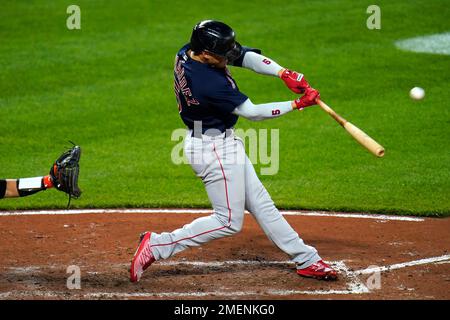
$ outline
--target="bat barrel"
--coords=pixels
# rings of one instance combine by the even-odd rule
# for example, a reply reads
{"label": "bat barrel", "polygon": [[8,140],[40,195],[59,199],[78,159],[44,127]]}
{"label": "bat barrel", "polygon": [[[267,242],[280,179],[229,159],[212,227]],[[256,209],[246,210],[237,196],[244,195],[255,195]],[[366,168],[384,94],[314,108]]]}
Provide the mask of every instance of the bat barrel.
{"label": "bat barrel", "polygon": [[385,153],[385,149],[378,143],[364,132],[360,129],[348,121],[344,126],[344,127],[348,133],[364,147],[377,157],[383,157]]}
{"label": "bat barrel", "polygon": [[385,149],[381,147],[382,148],[380,148],[376,151],[376,155],[379,157],[383,157],[385,153]]}
{"label": "bat barrel", "polygon": [[322,109],[326,112],[333,118],[356,140],[364,147],[377,157],[383,157],[385,153],[385,149],[379,144],[360,129],[340,116],[329,106],[319,99],[316,100],[316,101]]}

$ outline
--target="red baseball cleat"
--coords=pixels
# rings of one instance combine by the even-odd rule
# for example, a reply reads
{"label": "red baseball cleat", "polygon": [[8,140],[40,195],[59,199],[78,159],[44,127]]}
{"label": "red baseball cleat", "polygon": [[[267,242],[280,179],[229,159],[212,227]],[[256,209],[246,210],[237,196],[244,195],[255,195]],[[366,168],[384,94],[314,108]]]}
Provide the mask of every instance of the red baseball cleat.
{"label": "red baseball cleat", "polygon": [[140,242],[138,247],[135,253],[131,263],[130,274],[130,282],[137,282],[141,279],[142,274],[152,263],[156,261],[151,251],[150,246],[150,240],[151,232],[145,232],[140,235]]}
{"label": "red baseball cleat", "polygon": [[321,280],[336,280],[337,278],[337,273],[336,271],[321,260],[317,262],[306,268],[302,269],[297,269],[297,274],[301,276],[306,277],[313,278]]}

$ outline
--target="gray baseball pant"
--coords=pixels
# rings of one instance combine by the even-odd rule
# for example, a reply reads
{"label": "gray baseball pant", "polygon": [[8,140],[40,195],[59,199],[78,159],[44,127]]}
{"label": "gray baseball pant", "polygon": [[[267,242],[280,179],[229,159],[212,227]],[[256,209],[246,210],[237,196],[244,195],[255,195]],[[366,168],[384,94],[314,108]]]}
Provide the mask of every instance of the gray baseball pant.
{"label": "gray baseball pant", "polygon": [[189,130],[185,138],[184,147],[185,154],[196,175],[202,179],[213,208],[213,213],[209,216],[201,217],[173,232],[152,233],[150,241],[151,248],[156,260],[168,258],[189,247],[197,246],[215,239],[235,234],[242,229],[245,209],[251,213],[271,241],[292,258],[298,267],[305,268],[321,259],[315,248],[304,244],[302,240],[276,208],[270,196],[258,178],[252,164],[246,154],[243,141],[232,133],[228,136],[224,133],[214,137],[202,134],[200,138],[192,137],[192,130]]}

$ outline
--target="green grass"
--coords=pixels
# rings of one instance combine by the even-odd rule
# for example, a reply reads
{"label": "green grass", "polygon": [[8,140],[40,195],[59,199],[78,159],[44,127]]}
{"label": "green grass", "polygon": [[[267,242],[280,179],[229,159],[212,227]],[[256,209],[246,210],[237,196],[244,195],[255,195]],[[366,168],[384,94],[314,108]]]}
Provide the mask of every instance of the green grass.
{"label": "green grass", "polygon": [[[189,38],[192,25],[205,18],[221,19],[233,26],[241,43],[263,49],[264,53],[284,66],[303,72],[312,85],[321,90],[322,98],[340,114],[365,131],[386,147],[386,156],[380,160],[364,150],[318,107],[274,120],[256,123],[240,118],[237,127],[280,129],[280,169],[277,175],[260,177],[279,207],[449,216],[450,212],[450,114],[449,109],[450,57],[400,51],[392,44],[395,40],[450,30],[450,13],[447,1],[378,1],[382,11],[382,30],[366,29],[366,9],[371,1],[190,1],[94,1],[78,0],[82,16],[81,31],[66,30],[66,7],[74,1],[2,1],[0,12],[0,178],[26,177],[47,174],[50,165],[71,140],[82,146],[80,185],[84,192],[81,199],[72,202],[72,207],[204,207],[210,205],[202,184],[194,175],[188,165],[173,165],[169,154],[176,143],[170,140],[172,131],[183,126],[178,114],[173,93],[172,68],[174,54]],[[258,75],[246,70],[232,68],[240,89],[256,103],[287,100],[295,97],[279,80]],[[27,198],[0,200],[0,210],[36,208],[65,208],[65,194],[51,190]],[[426,98],[417,104],[408,97],[408,92],[414,85],[426,88]]]}

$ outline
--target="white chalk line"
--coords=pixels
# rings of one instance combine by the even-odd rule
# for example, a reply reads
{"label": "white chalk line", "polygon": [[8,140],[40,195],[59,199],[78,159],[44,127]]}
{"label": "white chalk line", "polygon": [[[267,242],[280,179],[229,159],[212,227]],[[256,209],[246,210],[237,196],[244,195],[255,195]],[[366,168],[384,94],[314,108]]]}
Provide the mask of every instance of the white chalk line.
{"label": "white chalk line", "polygon": [[[335,261],[337,262],[330,263],[332,267],[336,269],[340,274],[344,273],[346,277],[349,282],[347,284],[347,290],[342,292],[341,294],[358,294],[369,293],[369,290],[352,271],[350,271],[346,264],[342,261]],[[337,294],[335,293],[329,293],[332,294]],[[344,293],[344,292],[348,292],[349,293]],[[336,290],[332,290],[330,291],[334,291]]]}
{"label": "white chalk line", "polygon": [[440,262],[445,261],[450,259],[450,255],[445,255],[441,256],[429,258],[428,258],[402,263],[385,266],[371,268],[367,268],[362,270],[355,271],[354,273],[358,275],[363,274],[372,274],[378,272],[390,271],[407,267],[422,265]]}
{"label": "white chalk line", "polygon": [[[171,213],[172,214],[212,214],[212,209],[74,209],[72,210],[41,210],[33,211],[35,210],[17,211],[0,211],[0,216],[14,216],[49,215],[66,215],[89,214],[115,214],[120,213],[127,214],[134,213],[157,214]],[[354,218],[363,219],[385,220],[400,221],[422,222],[426,219],[416,217],[380,215],[370,214],[334,213],[319,212],[313,211],[308,212],[291,210],[280,210],[280,213],[284,215],[302,216],[323,217]],[[249,211],[245,212],[249,215]]]}
{"label": "white chalk line", "polygon": [[[387,271],[425,264],[441,264],[450,260],[450,255],[444,255],[442,256],[434,257],[423,259],[381,267],[371,268],[355,271],[350,271],[344,261],[335,261],[329,262],[341,275],[344,274],[347,279],[347,289],[341,290],[291,290],[271,289],[259,292],[253,291],[226,291],[190,292],[139,292],[135,293],[113,292],[92,292],[83,294],[79,294],[73,291],[40,291],[36,290],[32,291],[11,291],[0,294],[0,299],[26,297],[69,298],[80,297],[85,299],[94,298],[149,298],[156,297],[165,298],[196,297],[208,297],[212,296],[219,297],[267,296],[315,295],[340,295],[361,294],[370,293],[370,291],[358,277],[358,275]],[[191,261],[180,261],[162,262],[158,264],[170,266],[179,265],[189,265],[205,267],[212,267],[232,265],[271,265],[293,264],[293,261],[258,261],[236,260],[217,262]],[[24,270],[37,271],[42,267],[36,266],[8,268],[12,270],[17,269],[18,273],[23,274]]]}
{"label": "white chalk line", "polygon": [[276,290],[271,289],[263,292],[249,291],[220,291],[198,292],[179,292],[143,293],[123,293],[119,292],[113,293],[89,293],[84,295],[84,297],[89,298],[137,298],[164,297],[168,298],[172,297],[212,297],[210,296],[222,297],[264,296],[281,296],[304,295],[342,295],[355,294],[358,292],[353,292],[349,290]]}
{"label": "white chalk line", "polygon": [[72,299],[77,296],[87,299],[92,298],[121,298],[125,299],[130,298],[153,298],[157,297],[162,298],[200,297],[209,297],[213,296],[218,297],[268,296],[280,296],[303,295],[345,295],[354,294],[356,293],[349,290],[313,290],[309,291],[305,290],[268,290],[264,292],[248,291],[219,291],[197,292],[165,292],[153,293],[149,292],[139,293],[109,292],[94,292],[83,294],[78,294],[74,291],[67,292],[63,291],[12,291],[4,293],[0,293],[0,299],[4,299],[11,297],[15,299],[27,297],[37,297],[58,298],[60,299],[66,297]]}

